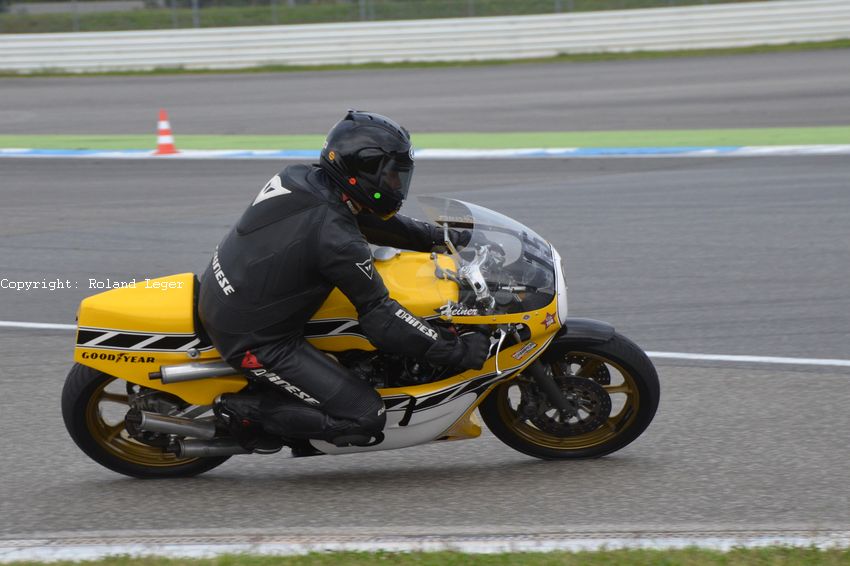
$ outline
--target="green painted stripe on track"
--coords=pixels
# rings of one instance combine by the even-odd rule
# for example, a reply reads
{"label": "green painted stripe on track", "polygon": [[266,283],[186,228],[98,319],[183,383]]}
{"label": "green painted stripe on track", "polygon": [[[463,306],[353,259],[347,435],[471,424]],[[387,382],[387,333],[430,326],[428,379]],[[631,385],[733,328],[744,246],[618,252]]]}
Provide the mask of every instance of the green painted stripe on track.
{"label": "green painted stripe on track", "polygon": [[[677,130],[557,132],[418,133],[412,137],[417,148],[472,149],[504,149],[574,147],[655,147],[850,144],[850,126],[827,127]],[[155,148],[155,135],[0,135],[0,147],[44,149],[100,149],[107,150]],[[181,135],[177,133],[175,137],[177,147],[184,149],[216,149],[291,150],[320,148],[324,139],[324,135]]]}

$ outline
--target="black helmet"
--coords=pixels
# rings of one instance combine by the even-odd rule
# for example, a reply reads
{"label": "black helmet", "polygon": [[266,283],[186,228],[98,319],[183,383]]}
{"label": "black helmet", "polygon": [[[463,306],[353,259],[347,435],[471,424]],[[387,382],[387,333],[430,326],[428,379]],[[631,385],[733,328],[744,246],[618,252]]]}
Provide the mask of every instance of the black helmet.
{"label": "black helmet", "polygon": [[328,174],[353,201],[385,219],[392,217],[400,208],[408,192],[414,167],[412,147],[408,131],[391,119],[374,113],[349,110],[345,117],[334,126],[329,133],[320,156],[320,165]]}

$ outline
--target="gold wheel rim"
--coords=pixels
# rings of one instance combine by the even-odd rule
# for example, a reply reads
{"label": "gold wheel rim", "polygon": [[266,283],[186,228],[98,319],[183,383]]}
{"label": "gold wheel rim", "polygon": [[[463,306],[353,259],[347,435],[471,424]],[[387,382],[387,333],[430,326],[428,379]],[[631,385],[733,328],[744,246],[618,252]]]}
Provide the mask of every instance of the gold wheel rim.
{"label": "gold wheel rim", "polygon": [[[609,416],[605,422],[592,431],[574,436],[557,436],[543,431],[520,418],[512,406],[509,394],[512,387],[517,385],[515,381],[510,381],[499,387],[496,391],[499,415],[503,422],[510,430],[523,439],[535,445],[556,450],[579,450],[592,448],[609,443],[629,429],[637,416],[640,399],[637,383],[633,376],[620,365],[600,355],[583,352],[571,352],[567,354],[586,358],[586,362],[575,375],[579,377],[589,377],[603,364],[615,369],[622,378],[622,382],[612,385],[601,385],[609,395],[624,395],[625,399],[620,408]],[[559,366],[553,363],[553,371]]]}
{"label": "gold wheel rim", "polygon": [[149,467],[175,467],[194,462],[198,458],[179,458],[174,454],[165,452],[159,448],[141,443],[131,438],[125,429],[123,420],[116,423],[107,422],[103,415],[102,404],[107,403],[123,404],[129,409],[128,398],[126,394],[107,392],[106,387],[117,380],[113,377],[101,384],[90,397],[87,405],[85,414],[86,424],[92,437],[97,443],[101,447],[111,455],[129,463]]}

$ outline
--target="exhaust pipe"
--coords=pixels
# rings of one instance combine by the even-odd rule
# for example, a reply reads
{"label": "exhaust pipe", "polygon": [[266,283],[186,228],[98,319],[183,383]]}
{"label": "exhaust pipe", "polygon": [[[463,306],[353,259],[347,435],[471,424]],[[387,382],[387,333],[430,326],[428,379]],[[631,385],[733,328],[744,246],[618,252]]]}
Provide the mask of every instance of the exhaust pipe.
{"label": "exhaust pipe", "polygon": [[190,439],[177,441],[175,453],[177,457],[184,458],[200,458],[217,457],[252,453],[244,448],[235,441],[231,439],[221,438],[222,439],[204,440],[196,440]]}
{"label": "exhaust pipe", "polygon": [[161,380],[163,384],[167,384],[220,377],[239,375],[239,372],[223,361],[216,362],[207,362],[203,363],[199,362],[170,366],[161,366],[159,372],[150,372],[149,377],[153,380]]}
{"label": "exhaust pipe", "polygon": [[168,416],[131,409],[124,418],[128,430],[147,431],[193,437],[189,439],[178,439],[169,447],[169,452],[173,452],[176,456],[186,458],[196,458],[217,457],[252,453],[230,438],[215,438],[216,428],[214,422],[207,420],[195,420]]}
{"label": "exhaust pipe", "polygon": [[125,424],[138,430],[192,437],[209,440],[214,438],[217,429],[213,421],[205,420],[196,420],[162,415],[144,411],[130,410],[125,417]]}

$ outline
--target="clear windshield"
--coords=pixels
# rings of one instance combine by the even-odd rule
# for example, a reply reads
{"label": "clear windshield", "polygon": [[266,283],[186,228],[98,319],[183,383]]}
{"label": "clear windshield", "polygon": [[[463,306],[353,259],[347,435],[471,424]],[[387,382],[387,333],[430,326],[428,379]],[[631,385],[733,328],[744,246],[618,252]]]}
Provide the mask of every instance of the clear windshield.
{"label": "clear windshield", "polygon": [[[555,269],[551,246],[531,229],[508,217],[483,207],[462,201],[441,197],[421,196],[417,199],[427,219],[438,226],[471,231],[472,236],[469,244],[458,251],[459,278],[468,286],[467,295],[461,294],[461,303],[465,305],[475,304],[487,312],[502,314],[530,311],[544,307],[552,302],[556,294]],[[483,279],[486,289],[476,288],[475,279]]]}

